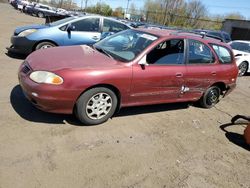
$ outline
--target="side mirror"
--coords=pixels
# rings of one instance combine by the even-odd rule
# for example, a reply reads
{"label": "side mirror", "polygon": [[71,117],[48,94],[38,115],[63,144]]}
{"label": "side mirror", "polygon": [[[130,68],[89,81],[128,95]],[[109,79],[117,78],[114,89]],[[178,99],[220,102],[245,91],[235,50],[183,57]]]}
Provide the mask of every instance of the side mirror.
{"label": "side mirror", "polygon": [[139,65],[144,66],[148,66],[150,64],[147,63],[146,58],[147,56],[146,55],[144,56],[143,57],[138,63]]}
{"label": "side mirror", "polygon": [[70,32],[75,30],[75,26],[74,26],[70,24],[69,24],[67,28],[67,31]]}

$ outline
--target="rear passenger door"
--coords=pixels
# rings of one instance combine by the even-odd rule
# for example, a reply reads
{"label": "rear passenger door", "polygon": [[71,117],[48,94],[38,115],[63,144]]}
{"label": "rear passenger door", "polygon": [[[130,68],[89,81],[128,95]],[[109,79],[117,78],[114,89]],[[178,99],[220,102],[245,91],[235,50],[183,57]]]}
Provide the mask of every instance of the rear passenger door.
{"label": "rear passenger door", "polygon": [[212,50],[211,47],[200,41],[196,40],[189,39],[188,42],[186,68],[187,66],[187,72],[185,77],[186,81],[185,85],[186,89],[184,96],[186,99],[195,100],[199,99],[207,88],[217,80],[217,75],[220,68],[219,62],[216,60],[215,55]]}

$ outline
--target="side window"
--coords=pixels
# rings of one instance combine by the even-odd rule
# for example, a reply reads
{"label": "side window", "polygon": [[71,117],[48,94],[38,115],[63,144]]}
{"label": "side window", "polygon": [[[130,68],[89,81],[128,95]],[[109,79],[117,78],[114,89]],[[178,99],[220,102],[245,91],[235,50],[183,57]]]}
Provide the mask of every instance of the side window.
{"label": "side window", "polygon": [[103,28],[103,32],[115,32],[115,33],[120,31],[128,29],[129,28],[125,25],[114,21],[108,19],[104,19]]}
{"label": "side window", "polygon": [[212,44],[212,46],[214,50],[219,58],[220,62],[224,64],[228,64],[232,62],[232,58],[229,50],[226,48],[218,45]]}
{"label": "side window", "polygon": [[155,48],[150,52],[148,53],[147,58],[147,63],[150,64],[166,65],[169,64],[173,65],[174,64],[184,64],[184,40],[182,39],[173,39],[161,43]]}
{"label": "side window", "polygon": [[198,41],[194,40],[189,40],[189,45],[188,60],[188,64],[209,64],[214,63],[215,59],[212,53],[212,52],[209,47],[202,43]]}
{"label": "side window", "polygon": [[73,26],[75,26],[75,31],[82,31],[97,32],[99,31],[99,18],[87,18],[80,20],[72,23]]}
{"label": "side window", "polygon": [[49,8],[44,6],[40,6],[40,8],[44,9],[49,10]]}

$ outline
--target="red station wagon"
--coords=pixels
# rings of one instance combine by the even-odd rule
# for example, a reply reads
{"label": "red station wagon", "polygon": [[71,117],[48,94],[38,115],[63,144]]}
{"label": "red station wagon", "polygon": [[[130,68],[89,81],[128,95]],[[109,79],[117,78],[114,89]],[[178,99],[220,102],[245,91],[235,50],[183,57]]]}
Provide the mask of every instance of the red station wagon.
{"label": "red station wagon", "polygon": [[215,39],[200,35],[182,31],[151,29],[135,29],[131,30],[126,30],[108,37],[92,46],[81,46],[57,47],[49,49],[39,50],[29,55],[20,67],[18,77],[23,91],[26,97],[39,109],[49,112],[70,114],[75,113],[79,120],[84,124],[99,124],[107,121],[120,107],[145,105],[189,101],[199,101],[202,107],[209,108],[214,106],[219,100],[220,96],[224,96],[235,88],[238,71],[230,46]]}

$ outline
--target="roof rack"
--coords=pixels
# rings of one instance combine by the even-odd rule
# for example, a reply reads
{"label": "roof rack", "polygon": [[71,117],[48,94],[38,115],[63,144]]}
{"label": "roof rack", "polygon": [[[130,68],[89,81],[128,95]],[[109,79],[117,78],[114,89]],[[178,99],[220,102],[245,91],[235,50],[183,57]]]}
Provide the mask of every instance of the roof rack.
{"label": "roof rack", "polygon": [[193,34],[201,36],[201,38],[211,38],[216,39],[222,42],[225,42],[224,39],[223,39],[220,37],[213,35],[207,33],[203,31],[201,32],[194,31],[188,30],[178,30],[172,33],[172,34],[187,33]]}

